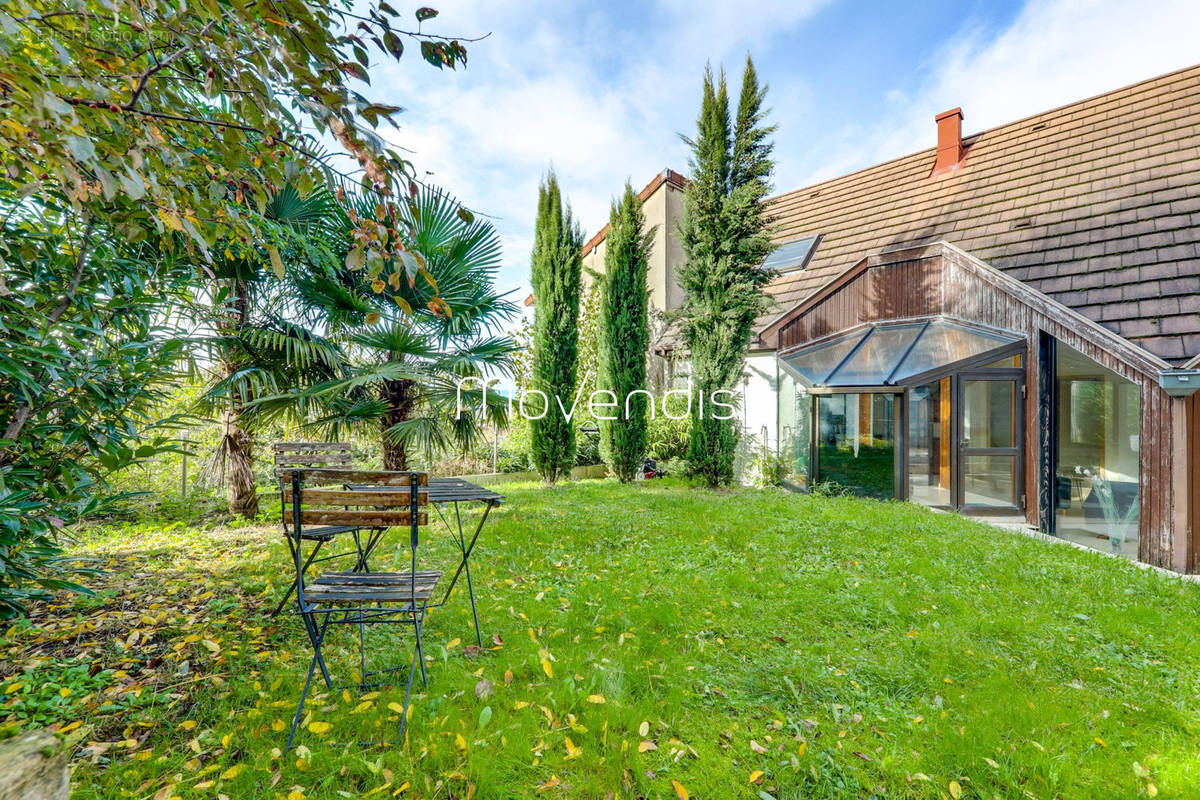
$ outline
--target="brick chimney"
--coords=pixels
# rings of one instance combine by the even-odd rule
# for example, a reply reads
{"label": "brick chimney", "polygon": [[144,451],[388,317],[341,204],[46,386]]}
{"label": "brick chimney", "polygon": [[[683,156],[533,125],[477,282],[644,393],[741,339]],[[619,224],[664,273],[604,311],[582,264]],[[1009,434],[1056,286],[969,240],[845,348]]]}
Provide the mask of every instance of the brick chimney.
{"label": "brick chimney", "polygon": [[937,155],[932,174],[940,175],[954,170],[963,162],[965,151],[962,140],[962,122],[963,116],[961,108],[955,108],[937,115],[935,119],[937,124]]}

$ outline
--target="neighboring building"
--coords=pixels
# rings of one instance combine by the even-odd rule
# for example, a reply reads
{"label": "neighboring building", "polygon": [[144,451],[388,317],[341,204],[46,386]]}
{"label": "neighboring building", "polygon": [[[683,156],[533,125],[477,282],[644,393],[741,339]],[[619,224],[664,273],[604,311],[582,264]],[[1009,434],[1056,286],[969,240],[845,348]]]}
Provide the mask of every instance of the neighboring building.
{"label": "neighboring building", "polygon": [[[773,199],[779,247],[766,264],[781,271],[769,288],[775,307],[759,321],[747,368],[746,428],[766,431],[791,461],[797,487],[830,481],[876,497],[898,498],[963,512],[1023,519],[1049,533],[1179,571],[1200,570],[1200,293],[1200,67],[1193,67],[963,138],[959,108],[937,116],[937,146]],[[665,354],[676,344],[669,330],[654,347]]]}

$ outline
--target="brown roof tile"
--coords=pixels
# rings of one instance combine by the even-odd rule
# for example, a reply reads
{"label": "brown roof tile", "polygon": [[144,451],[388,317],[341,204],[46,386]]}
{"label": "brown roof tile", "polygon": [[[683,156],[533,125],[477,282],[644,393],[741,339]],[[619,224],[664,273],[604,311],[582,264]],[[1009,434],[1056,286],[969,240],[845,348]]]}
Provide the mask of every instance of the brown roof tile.
{"label": "brown roof tile", "polygon": [[1200,151],[1200,67],[1193,67],[969,136],[967,161],[950,175],[932,176],[933,148],[773,198],[778,242],[821,233],[821,244],[806,270],[781,276],[768,287],[776,306],[758,322],[760,329],[866,255],[893,248],[945,239],[1095,320],[1164,359],[1181,363],[1195,355],[1200,333]]}

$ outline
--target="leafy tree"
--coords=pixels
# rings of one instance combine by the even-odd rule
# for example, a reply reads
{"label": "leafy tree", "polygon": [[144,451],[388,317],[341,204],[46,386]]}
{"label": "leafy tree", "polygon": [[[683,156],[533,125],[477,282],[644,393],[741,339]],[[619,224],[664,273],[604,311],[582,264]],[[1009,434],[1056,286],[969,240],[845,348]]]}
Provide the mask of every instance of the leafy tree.
{"label": "leafy tree", "polygon": [[646,362],[649,343],[649,325],[647,273],[653,231],[645,231],[645,219],[640,199],[627,182],[621,202],[612,206],[607,237],[600,311],[599,387],[614,393],[619,407],[612,411],[617,420],[600,420],[602,457],[611,471],[624,483],[633,480],[647,446],[647,394],[630,394],[646,388]]}
{"label": "leafy tree", "polygon": [[[569,473],[575,461],[575,429],[560,408],[558,403],[569,409],[576,389],[579,340],[578,324],[580,300],[583,234],[567,203],[565,209],[556,175],[551,171],[539,188],[538,209],[531,262],[535,307],[532,390],[542,392],[547,402],[544,417],[531,420],[531,460],[547,484],[552,484]],[[542,409],[530,407],[530,414],[537,414]]]}
{"label": "leafy tree", "polygon": [[731,127],[727,89],[723,72],[715,83],[710,69],[706,68],[696,138],[689,139],[691,180],[685,192],[685,208],[679,231],[686,259],[676,275],[686,295],[681,311],[682,337],[691,361],[693,386],[692,419],[688,459],[691,473],[713,487],[731,482],[737,437],[734,419],[718,419],[711,401],[715,391],[732,391],[739,377],[755,319],[767,306],[762,288],[772,276],[760,266],[771,248],[768,232],[771,222],[765,202],[770,190],[769,180],[773,167],[769,137],[775,126],[764,126],[766,86],[759,86],[752,61],[748,56],[735,120]]}
{"label": "leafy tree", "polygon": [[76,587],[59,555],[66,528],[83,516],[110,510],[124,497],[104,495],[104,479],[107,474],[172,448],[172,418],[156,419],[164,381],[177,371],[188,342],[171,311],[182,298],[193,273],[192,265],[151,240],[130,244],[97,221],[85,223],[83,231],[69,229],[81,223],[70,207],[23,201],[0,179],[0,291],[0,618],[19,613],[29,601],[44,597],[48,590]]}
{"label": "leafy tree", "polygon": [[[149,4],[132,0],[84,0],[66,5],[45,0],[11,0],[0,12],[0,53],[6,66],[0,78],[0,157],[9,179],[32,197],[58,196],[83,218],[106,222],[111,232],[136,240],[153,232],[180,231],[204,253],[226,237],[257,239],[259,216],[274,190],[291,181],[305,194],[321,182],[333,187],[339,153],[321,153],[315,137],[332,136],[360,166],[364,185],[387,196],[411,173],[411,167],[373,131],[381,121],[391,122],[399,107],[369,101],[351,81],[369,82],[372,49],[387,59],[400,58],[406,41],[419,43],[423,58],[440,68],[465,64],[466,50],[460,41],[423,32],[420,25],[438,12],[419,8],[415,29],[409,29],[388,2],[372,1],[357,11],[335,0],[253,0],[245,2],[166,0]],[[368,241],[373,269],[393,255],[383,244]]]}
{"label": "leafy tree", "polygon": [[[362,289],[348,270],[334,276],[302,275],[296,281],[296,315],[312,328],[331,328],[324,338],[309,333],[309,339],[328,342],[321,352],[334,375],[297,391],[270,396],[252,404],[266,418],[289,411],[334,436],[347,429],[369,429],[380,437],[384,469],[407,470],[414,449],[433,454],[455,446],[468,448],[482,436],[484,422],[506,423],[507,403],[497,392],[488,392],[486,406],[480,379],[509,370],[516,344],[497,330],[517,312],[513,303],[496,293],[493,280],[500,261],[500,240],[493,226],[466,213],[458,203],[435,189],[425,188],[401,208],[398,224],[407,240],[423,254],[430,281],[407,281],[394,276],[390,296]],[[348,247],[354,218],[370,214],[372,199],[363,196],[347,215],[342,235]],[[277,348],[291,340],[279,337]]]}

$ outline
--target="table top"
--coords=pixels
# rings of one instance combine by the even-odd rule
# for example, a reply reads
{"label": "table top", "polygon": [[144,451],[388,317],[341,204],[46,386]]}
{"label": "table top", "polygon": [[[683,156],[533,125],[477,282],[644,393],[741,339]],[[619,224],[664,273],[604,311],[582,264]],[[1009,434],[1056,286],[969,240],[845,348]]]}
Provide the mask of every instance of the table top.
{"label": "table top", "polygon": [[[504,496],[492,490],[457,477],[430,477],[428,485],[429,502],[481,501],[499,504],[505,500]],[[348,484],[347,488],[356,491],[396,491],[396,487],[364,484]]]}

